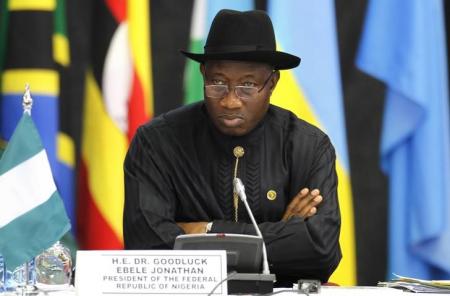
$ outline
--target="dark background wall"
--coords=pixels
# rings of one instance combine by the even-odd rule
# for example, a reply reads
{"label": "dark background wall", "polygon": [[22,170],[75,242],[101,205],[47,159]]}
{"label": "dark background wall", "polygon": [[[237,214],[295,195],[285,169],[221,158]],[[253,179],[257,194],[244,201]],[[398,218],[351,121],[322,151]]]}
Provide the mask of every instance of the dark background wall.
{"label": "dark background wall", "polygon": [[[387,233],[387,181],[384,175],[380,172],[378,154],[380,128],[384,99],[384,85],[356,70],[354,62],[365,13],[367,0],[336,0],[336,15],[346,119],[355,215],[358,273],[358,283],[362,285],[373,285],[386,277]],[[187,48],[188,43],[193,0],[151,0],[151,33],[155,116],[182,104],[182,88],[185,59],[178,50]],[[80,137],[83,90],[83,76],[89,61],[90,43],[92,28],[92,19],[95,15],[92,0],[72,0],[67,3],[69,32],[71,42],[72,64],[63,77],[63,95],[64,101],[61,108],[61,113],[63,128],[79,142]],[[266,1],[256,0],[256,6],[261,9],[266,8]]]}

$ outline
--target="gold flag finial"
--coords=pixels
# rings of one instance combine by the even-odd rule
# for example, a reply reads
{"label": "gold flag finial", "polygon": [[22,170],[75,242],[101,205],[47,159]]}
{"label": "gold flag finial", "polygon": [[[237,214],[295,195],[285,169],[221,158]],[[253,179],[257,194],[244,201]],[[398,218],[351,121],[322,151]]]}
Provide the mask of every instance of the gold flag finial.
{"label": "gold flag finial", "polygon": [[26,83],[25,86],[25,92],[23,96],[22,106],[23,106],[24,113],[26,113],[29,115],[31,115],[31,111],[33,103],[33,100],[30,93],[30,88],[28,83]]}

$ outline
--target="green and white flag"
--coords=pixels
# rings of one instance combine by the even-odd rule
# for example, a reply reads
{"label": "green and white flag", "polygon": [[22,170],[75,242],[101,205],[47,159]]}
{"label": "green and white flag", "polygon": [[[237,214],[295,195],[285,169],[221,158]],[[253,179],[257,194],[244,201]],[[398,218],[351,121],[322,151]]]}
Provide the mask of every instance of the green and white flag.
{"label": "green and white flag", "polygon": [[46,152],[42,145],[40,137],[32,119],[29,114],[25,112],[18,124],[0,160],[0,253],[4,258],[7,269],[12,269],[30,260],[52,245],[64,235],[71,227],[63,204],[54,182]]}
{"label": "green and white flag", "polygon": [[[207,10],[207,6],[206,0],[195,0],[194,2],[192,15],[189,50],[190,52],[199,53],[203,52],[203,48],[206,37]],[[187,104],[195,102],[203,99],[203,79],[200,73],[199,64],[191,59],[187,59],[184,78],[185,94],[184,104]]]}

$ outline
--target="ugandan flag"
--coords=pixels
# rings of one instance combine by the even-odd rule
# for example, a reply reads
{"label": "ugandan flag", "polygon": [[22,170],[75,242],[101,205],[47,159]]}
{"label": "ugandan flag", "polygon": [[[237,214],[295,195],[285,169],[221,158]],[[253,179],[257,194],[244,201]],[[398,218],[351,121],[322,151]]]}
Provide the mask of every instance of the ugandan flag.
{"label": "ugandan flag", "polygon": [[150,39],[150,8],[147,1],[96,0],[92,28],[91,56],[90,67],[86,74],[85,101],[82,135],[78,214],[78,238],[81,249],[123,249],[122,219],[124,198],[123,162],[129,142],[138,126],[151,118],[153,114]]}
{"label": "ugandan flag", "polygon": [[65,0],[6,0],[1,2],[0,33],[0,87],[1,91],[0,104],[0,136],[5,142],[9,140],[23,112],[21,103],[25,85],[29,83],[34,103],[32,113],[44,147],[47,152],[53,176],[72,224],[74,224],[74,168],[75,158],[73,144],[70,136],[60,131],[60,119],[59,115],[60,101],[60,70],[70,64],[69,44],[66,32],[66,19]]}

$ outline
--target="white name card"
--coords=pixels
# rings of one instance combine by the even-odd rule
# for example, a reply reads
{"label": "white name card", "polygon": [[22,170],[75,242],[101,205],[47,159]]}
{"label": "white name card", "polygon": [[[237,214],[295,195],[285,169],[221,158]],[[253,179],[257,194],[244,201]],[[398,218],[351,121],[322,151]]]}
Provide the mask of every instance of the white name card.
{"label": "white name card", "polygon": [[[152,250],[133,251],[77,251],[75,283],[76,294],[80,296],[129,295],[208,295],[227,275],[226,267],[227,267],[225,251]],[[224,282],[217,287],[212,295],[227,295],[227,284]]]}

